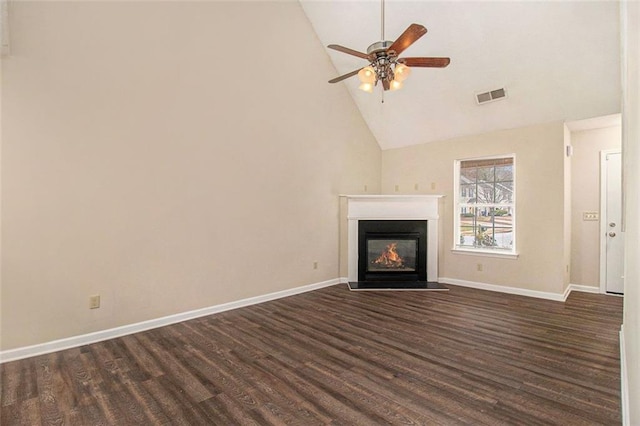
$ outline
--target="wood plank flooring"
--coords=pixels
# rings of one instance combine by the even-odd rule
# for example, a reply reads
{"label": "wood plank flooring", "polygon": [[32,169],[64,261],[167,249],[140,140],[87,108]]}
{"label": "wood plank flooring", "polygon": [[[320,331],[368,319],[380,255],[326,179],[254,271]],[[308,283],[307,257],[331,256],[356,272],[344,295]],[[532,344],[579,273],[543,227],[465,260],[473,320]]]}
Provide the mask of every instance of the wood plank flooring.
{"label": "wood plank flooring", "polygon": [[450,292],[349,292],[346,285],[340,285],[70,350],[8,363],[1,366],[1,425],[281,425],[368,425],[391,424],[414,425],[500,424],[549,425],[620,424],[620,383],[618,333],[622,318],[622,298],[575,292],[563,303],[450,286]]}

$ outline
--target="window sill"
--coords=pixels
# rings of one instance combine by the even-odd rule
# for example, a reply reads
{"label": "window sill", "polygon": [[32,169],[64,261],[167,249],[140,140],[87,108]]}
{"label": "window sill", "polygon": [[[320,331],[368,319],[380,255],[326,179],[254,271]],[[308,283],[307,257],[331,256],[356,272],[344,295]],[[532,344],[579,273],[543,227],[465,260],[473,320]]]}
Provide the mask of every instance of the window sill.
{"label": "window sill", "polygon": [[520,256],[518,253],[504,252],[497,252],[492,250],[470,249],[466,249],[454,248],[450,251],[455,254],[460,254],[476,256],[490,257],[512,259],[516,259]]}

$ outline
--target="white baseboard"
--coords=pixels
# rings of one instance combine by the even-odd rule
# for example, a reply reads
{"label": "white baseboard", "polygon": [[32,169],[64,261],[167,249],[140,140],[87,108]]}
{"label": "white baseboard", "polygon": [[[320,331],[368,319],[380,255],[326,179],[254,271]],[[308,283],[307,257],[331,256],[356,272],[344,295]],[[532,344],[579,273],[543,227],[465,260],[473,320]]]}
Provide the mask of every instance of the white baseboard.
{"label": "white baseboard", "polygon": [[594,293],[599,294],[600,292],[600,287],[582,285],[578,284],[569,284],[564,293],[564,300],[567,300],[566,299],[572,291],[576,291],[590,293]]}
{"label": "white baseboard", "polygon": [[7,362],[81,346],[152,329],[230,310],[257,304],[335,285],[341,283],[343,279],[333,279],[325,281],[240,300],[181,313],[141,322],[105,330],[24,347],[4,351],[0,351],[0,364]]}
{"label": "white baseboard", "polygon": [[572,289],[569,291],[576,291],[599,294],[601,289],[597,286],[590,286],[578,284],[569,284],[568,288]]}
{"label": "white baseboard", "polygon": [[503,286],[485,283],[462,280],[444,277],[440,277],[437,282],[449,284],[478,289],[526,296],[557,301],[565,301],[565,294],[538,291],[536,290],[525,289],[514,287]]}
{"label": "white baseboard", "polygon": [[625,345],[623,326],[622,325],[619,333],[620,347],[620,359],[621,381],[621,400],[622,422],[622,426],[630,426],[629,413],[630,408],[629,403],[627,367]]}

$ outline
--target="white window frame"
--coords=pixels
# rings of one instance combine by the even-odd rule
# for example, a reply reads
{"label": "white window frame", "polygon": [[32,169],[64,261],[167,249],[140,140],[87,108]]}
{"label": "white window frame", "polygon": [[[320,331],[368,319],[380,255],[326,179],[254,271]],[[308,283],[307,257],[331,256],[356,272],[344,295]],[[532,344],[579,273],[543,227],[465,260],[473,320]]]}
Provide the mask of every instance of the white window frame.
{"label": "white window frame", "polygon": [[[454,232],[452,252],[458,254],[466,254],[490,257],[515,258],[518,257],[516,241],[517,237],[516,226],[517,209],[516,208],[516,168],[516,154],[507,154],[505,155],[499,155],[461,159],[454,161],[454,207],[453,211],[454,219]],[[500,205],[511,208],[513,213],[512,219],[513,237],[513,243],[511,249],[497,248],[465,247],[459,246],[460,236],[460,210],[461,206],[460,199],[460,166],[462,162],[467,161],[500,159],[504,158],[513,158],[513,198],[511,203]],[[496,204],[475,204],[474,207],[496,207]]]}

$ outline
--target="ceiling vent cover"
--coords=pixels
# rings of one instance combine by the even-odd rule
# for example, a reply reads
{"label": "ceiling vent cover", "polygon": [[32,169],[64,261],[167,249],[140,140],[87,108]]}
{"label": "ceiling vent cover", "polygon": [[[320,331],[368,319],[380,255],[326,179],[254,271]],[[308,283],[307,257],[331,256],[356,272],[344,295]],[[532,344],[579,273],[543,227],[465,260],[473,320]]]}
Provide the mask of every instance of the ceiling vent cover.
{"label": "ceiling vent cover", "polygon": [[487,103],[506,98],[506,91],[503,87],[498,89],[487,92],[479,93],[476,94],[476,100],[478,104],[483,104]]}

